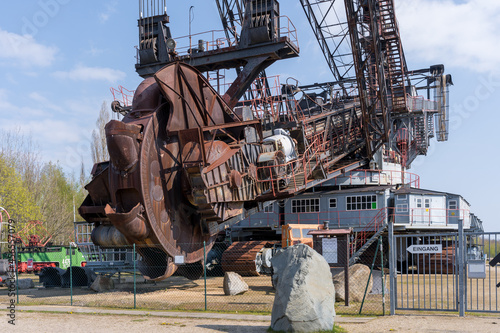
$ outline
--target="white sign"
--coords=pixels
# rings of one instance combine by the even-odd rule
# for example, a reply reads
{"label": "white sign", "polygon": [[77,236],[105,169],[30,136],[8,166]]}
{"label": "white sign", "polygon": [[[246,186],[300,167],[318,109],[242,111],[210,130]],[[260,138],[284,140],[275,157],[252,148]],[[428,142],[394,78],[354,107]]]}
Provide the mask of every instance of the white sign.
{"label": "white sign", "polygon": [[486,277],[486,267],[485,260],[468,260],[467,267],[468,265],[468,275],[467,275],[469,279],[485,279]]}
{"label": "white sign", "polygon": [[329,264],[330,263],[334,264],[338,263],[337,250],[338,245],[337,240],[337,238],[323,238],[322,241],[322,252],[323,256]]}
{"label": "white sign", "polygon": [[412,245],[407,248],[407,251],[413,254],[418,254],[437,253],[441,253],[442,251],[442,245],[440,244],[421,244],[419,245]]}
{"label": "white sign", "polygon": [[183,265],[185,263],[184,258],[184,256],[180,255],[182,256],[174,256],[174,263],[177,265]]}

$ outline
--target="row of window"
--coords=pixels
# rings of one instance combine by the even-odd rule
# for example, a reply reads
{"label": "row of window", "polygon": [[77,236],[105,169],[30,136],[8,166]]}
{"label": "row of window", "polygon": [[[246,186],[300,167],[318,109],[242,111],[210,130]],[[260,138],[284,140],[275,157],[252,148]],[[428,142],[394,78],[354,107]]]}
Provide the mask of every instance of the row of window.
{"label": "row of window", "polygon": [[[417,199],[416,203],[416,207],[419,208],[430,208],[430,199],[425,199],[424,203],[424,207],[422,207],[422,199]],[[396,207],[396,212],[399,213],[407,212],[408,210],[408,204],[397,204]],[[456,200],[450,200],[448,204],[448,208],[451,210],[455,210],[458,209],[457,202]]]}
{"label": "row of window", "polygon": [[[376,195],[362,195],[358,196],[350,196],[346,197],[346,211],[355,210],[373,210],[377,209],[377,200]],[[311,198],[309,199],[292,199],[291,203],[292,207],[292,213],[305,213],[320,212],[320,198]],[[416,198],[416,208],[430,208],[430,199],[426,199]],[[408,204],[396,204],[396,212],[400,213],[408,211]],[[337,198],[329,198],[329,208],[337,208]],[[457,200],[450,200],[448,208],[452,210],[457,209]],[[265,212],[272,212],[273,204],[265,208]]]}
{"label": "row of window", "polygon": [[[417,198],[416,201],[416,207],[419,208],[430,208],[430,203],[431,199],[427,198],[422,201],[422,198]],[[450,200],[448,203],[448,209],[453,210],[459,209],[458,208],[457,200]],[[396,198],[399,201],[403,201],[407,200],[407,195],[397,195]],[[400,204],[400,206],[404,206],[406,204]],[[397,204],[396,207],[398,206]]]}
{"label": "row of window", "polygon": [[[346,197],[346,210],[372,210],[377,209],[376,195],[362,195],[360,196],[350,196]],[[320,212],[320,202],[319,198],[313,198],[311,199],[292,199],[291,203],[292,207],[292,213],[299,213]],[[337,198],[329,198],[329,208],[337,208]]]}

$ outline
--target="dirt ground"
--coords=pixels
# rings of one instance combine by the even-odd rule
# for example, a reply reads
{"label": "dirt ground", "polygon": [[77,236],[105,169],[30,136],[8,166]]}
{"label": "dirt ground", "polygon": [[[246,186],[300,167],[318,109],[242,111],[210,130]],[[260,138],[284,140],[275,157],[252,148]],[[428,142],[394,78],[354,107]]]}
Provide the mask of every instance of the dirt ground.
{"label": "dirt ground", "polygon": [[468,316],[461,318],[456,315],[398,315],[392,316],[377,317],[373,320],[363,324],[341,323],[340,326],[344,328],[349,332],[357,332],[362,333],[371,332],[375,333],[380,332],[430,332],[437,333],[445,332],[450,333],[454,332],[495,333],[500,332],[500,315],[492,316]]}
{"label": "dirt ground", "polygon": [[[192,281],[180,276],[173,276],[168,279],[157,283],[145,282],[143,278],[137,278],[137,284],[136,307],[142,309],[185,310],[203,310],[205,306],[204,289],[204,283],[202,279]],[[229,296],[225,295],[223,289],[223,277],[208,277],[207,282],[207,308],[211,311],[271,312],[275,294],[271,284],[271,278],[267,276],[258,276],[256,277],[244,277],[245,282],[249,285],[249,289],[244,295]],[[88,287],[73,287],[73,305],[85,307],[99,307],[132,309],[134,305],[134,290],[131,276],[123,275],[121,281],[115,280],[115,290],[99,293],[92,292]],[[18,291],[20,305],[70,305],[70,288],[43,288],[39,282],[35,280],[35,288]],[[366,298],[364,306],[363,314],[375,315],[382,314],[382,296],[369,294]],[[342,314],[354,314],[359,312],[360,302],[352,301],[350,307],[345,307],[341,301],[336,304],[336,309]],[[6,288],[0,288],[0,304],[7,304],[9,300]],[[32,274],[22,278],[33,278]]]}
{"label": "dirt ground", "polygon": [[[0,322],[0,329],[6,329],[10,332],[80,332],[102,332],[111,333],[136,332],[177,332],[181,333],[208,332],[266,332],[271,323],[262,321],[248,321],[190,318],[173,318],[142,316],[104,315],[65,313],[52,313],[18,312],[16,316],[16,326],[9,325],[4,317]],[[464,318],[447,315],[398,315],[394,316],[377,317],[365,323],[339,323],[348,332],[479,332],[483,333],[494,332],[500,332],[500,316],[468,316]]]}

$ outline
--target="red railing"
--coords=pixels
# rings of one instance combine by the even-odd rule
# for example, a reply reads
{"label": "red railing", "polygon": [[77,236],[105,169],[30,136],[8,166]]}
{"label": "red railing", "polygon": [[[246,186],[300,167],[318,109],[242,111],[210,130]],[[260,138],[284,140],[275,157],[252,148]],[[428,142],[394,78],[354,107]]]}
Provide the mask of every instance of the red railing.
{"label": "red railing", "polygon": [[124,106],[131,106],[132,104],[133,98],[135,91],[133,90],[129,90],[120,85],[119,85],[117,90],[113,87],[109,88],[113,96],[113,100],[121,102]]}
{"label": "red railing", "polygon": [[[251,221],[254,220],[266,221],[266,226],[274,225],[280,221],[285,221],[285,224],[322,224],[325,220],[329,220],[329,225],[333,228],[358,227],[364,229],[368,227],[381,212],[386,210],[386,208],[380,209],[354,210],[347,210],[339,211],[335,210],[329,211],[307,212],[293,213],[260,212],[258,216],[254,214],[247,218],[248,221],[238,224],[241,226],[251,226]],[[267,214],[263,218],[262,214]]]}
{"label": "red railing", "polygon": [[[254,215],[250,216],[247,221],[239,225],[244,226],[251,226],[251,220],[266,220],[266,226],[277,225],[281,220],[288,224],[322,224],[324,220],[328,220],[332,228],[338,228],[353,227],[362,228],[362,231],[368,234],[377,232],[382,222],[387,216],[397,224],[437,226],[450,224],[450,218],[454,218],[467,220],[470,219],[470,211],[466,209],[447,209],[429,208],[427,212],[425,208],[411,209],[404,213],[396,212],[388,215],[386,207],[379,209],[353,210],[337,210],[310,212],[284,213],[268,212],[270,213],[260,212],[258,218]],[[441,218],[443,222],[436,221]],[[267,214],[263,218],[261,214]],[[419,212],[423,209],[425,213]]]}
{"label": "red railing", "polygon": [[368,238],[378,232],[384,225],[387,219],[387,208],[382,208],[375,216],[361,231],[357,233],[355,239],[351,243],[351,255],[352,255],[367,242]]}

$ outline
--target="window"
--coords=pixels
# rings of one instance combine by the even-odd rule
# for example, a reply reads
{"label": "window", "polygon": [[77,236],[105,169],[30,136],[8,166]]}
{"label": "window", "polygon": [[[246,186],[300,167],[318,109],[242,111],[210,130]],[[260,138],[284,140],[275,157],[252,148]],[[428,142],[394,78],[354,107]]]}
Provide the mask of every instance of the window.
{"label": "window", "polygon": [[308,233],[312,230],[317,230],[315,229],[302,229],[302,234],[303,238],[308,238],[312,239],[313,237],[313,235],[308,235]]}
{"label": "window", "polygon": [[417,199],[416,200],[416,207],[418,208],[422,208],[422,200],[423,199],[419,198]]}
{"label": "window", "polygon": [[407,199],[407,195],[397,195],[397,200],[402,201],[403,201]]}
{"label": "window", "polygon": [[430,199],[425,199],[425,208],[430,208]]}
{"label": "window", "polygon": [[457,201],[455,200],[450,200],[449,203],[449,207],[447,207],[451,210],[456,210],[457,208]]}
{"label": "window", "polygon": [[408,210],[408,205],[406,204],[400,204],[396,205],[396,212],[398,213],[407,212]]}
{"label": "window", "polygon": [[346,210],[364,210],[377,209],[377,206],[376,195],[365,195],[361,196],[350,196],[346,197]]}
{"label": "window", "polygon": [[263,211],[267,213],[271,213],[275,210],[272,209],[274,208],[274,204],[269,204],[271,205],[265,206]]}
{"label": "window", "polygon": [[337,199],[335,198],[330,198],[329,201],[329,208],[337,208]]}
{"label": "window", "polygon": [[300,213],[319,212],[320,210],[320,202],[319,198],[313,198],[311,199],[293,199],[292,202],[292,213]]}

